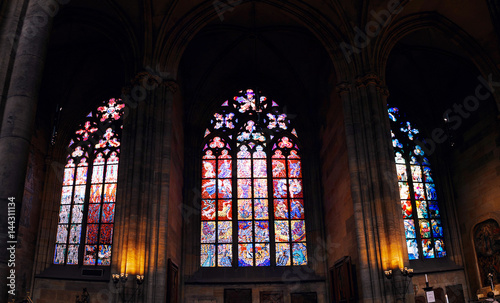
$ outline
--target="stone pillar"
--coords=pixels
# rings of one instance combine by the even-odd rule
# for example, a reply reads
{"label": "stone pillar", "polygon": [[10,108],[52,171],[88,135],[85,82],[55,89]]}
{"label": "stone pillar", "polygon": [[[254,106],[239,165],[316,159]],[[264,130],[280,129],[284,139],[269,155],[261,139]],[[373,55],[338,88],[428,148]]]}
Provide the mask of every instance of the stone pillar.
{"label": "stone pillar", "polygon": [[[166,295],[167,269],[167,241],[170,195],[170,169],[172,158],[172,112],[173,96],[176,91],[176,84],[147,73],[140,73],[136,79],[128,97],[141,89],[147,96],[135,103],[131,102],[124,123],[122,146],[124,152],[120,161],[120,178],[118,187],[115,247],[113,254],[112,273],[126,273],[133,278],[139,274],[144,275],[145,279],[140,297],[136,298],[137,302],[164,302]],[[127,100],[127,95],[122,98]]]}
{"label": "stone pillar", "polygon": [[408,263],[408,258],[404,256],[405,246],[405,240],[400,219],[399,199],[396,182],[397,178],[393,162],[389,122],[387,117],[386,100],[388,93],[382,86],[379,77],[371,74],[356,79],[353,83],[340,83],[337,88],[343,102],[346,130],[346,138],[349,157],[349,164],[359,257],[359,263],[357,267],[359,288],[361,297],[364,302],[383,302],[392,301],[390,285],[384,277],[383,270],[401,268]]}
{"label": "stone pillar", "polygon": [[[39,5],[39,1],[31,0],[28,5],[21,32],[19,37],[14,36],[14,41],[18,41],[18,46],[16,51],[10,79],[10,83],[5,104],[0,132],[0,198],[3,214],[7,213],[8,197],[14,197],[16,204],[16,230],[19,219],[19,213],[21,209],[21,204],[27,165],[30,142],[32,136],[42,72],[52,18],[46,11],[46,7]],[[8,269],[7,264],[9,257],[5,254],[7,243],[7,216],[3,215],[0,219],[0,248],[2,252],[0,262],[1,284],[6,286],[5,279]],[[6,289],[3,285],[0,295],[0,300],[7,302],[6,295]]]}

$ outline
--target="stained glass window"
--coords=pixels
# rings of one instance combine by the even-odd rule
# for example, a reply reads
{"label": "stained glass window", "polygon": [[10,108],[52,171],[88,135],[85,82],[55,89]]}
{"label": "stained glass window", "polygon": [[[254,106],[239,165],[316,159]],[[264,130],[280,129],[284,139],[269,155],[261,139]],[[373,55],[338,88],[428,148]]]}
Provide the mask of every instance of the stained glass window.
{"label": "stained glass window", "polygon": [[290,127],[290,120],[280,109],[277,103],[249,89],[241,92],[233,98],[225,101],[214,115],[204,133],[205,137],[202,159],[201,180],[201,236],[200,263],[201,267],[296,266],[307,264],[306,229],[305,223],[302,168],[296,130]]}
{"label": "stained glass window", "polygon": [[118,99],[109,99],[95,111],[88,114],[85,121],[78,129],[67,147],[69,151],[63,175],[60,207],[54,257],[54,264],[78,265],[76,264],[90,265],[109,266],[111,262],[111,255],[119,159],[123,109],[125,105]]}
{"label": "stained glass window", "polygon": [[446,251],[442,224],[441,213],[439,208],[435,182],[430,163],[421,147],[414,142],[420,132],[401,115],[398,108],[393,107],[388,109],[391,122],[391,133],[395,156],[395,161],[400,197],[403,221],[409,258],[410,260],[423,259],[441,258],[446,256]]}

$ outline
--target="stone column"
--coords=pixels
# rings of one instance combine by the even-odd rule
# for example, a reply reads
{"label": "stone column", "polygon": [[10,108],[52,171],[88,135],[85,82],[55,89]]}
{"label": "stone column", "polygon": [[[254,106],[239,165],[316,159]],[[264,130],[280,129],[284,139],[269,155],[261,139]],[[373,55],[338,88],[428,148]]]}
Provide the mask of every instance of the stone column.
{"label": "stone column", "polygon": [[[164,81],[157,76],[146,73],[140,73],[134,82],[129,94],[123,96],[125,103],[129,103],[128,114],[125,118],[122,144],[124,152],[120,161],[120,176],[117,199],[117,214],[115,232],[115,245],[112,268],[113,273],[126,273],[135,280],[135,276],[139,274],[146,276],[144,282],[140,296],[136,298],[137,302],[164,302],[166,294],[167,268],[167,240],[170,197],[170,169],[172,158],[172,107],[177,85],[170,81]],[[136,95],[139,90],[143,91],[146,97],[134,102],[126,102]]]}
{"label": "stone column", "polygon": [[[9,88],[7,93],[0,132],[0,199],[2,207],[1,214],[7,213],[8,197],[14,197],[16,204],[16,229],[18,224],[27,165],[30,142],[32,136],[39,89],[51,24],[52,18],[48,12],[45,3],[40,6],[39,1],[31,0],[28,5],[21,32],[19,37],[15,36],[13,38],[18,43],[11,75]],[[5,254],[7,243],[7,216],[3,215],[0,218],[0,248],[2,252],[0,262],[1,285],[6,285],[5,278],[9,269],[7,265],[9,257]],[[5,286],[1,286],[0,300],[7,302]]]}
{"label": "stone column", "polygon": [[401,268],[409,262],[403,255],[405,248],[404,234],[400,222],[400,211],[398,207],[397,177],[393,163],[389,122],[387,117],[386,100],[388,93],[382,86],[379,77],[371,74],[356,79],[353,83],[342,83],[338,85],[338,90],[343,102],[346,130],[346,134],[354,210],[359,255],[358,278],[362,298],[364,302],[384,302],[391,301],[391,289],[384,277],[383,270]]}

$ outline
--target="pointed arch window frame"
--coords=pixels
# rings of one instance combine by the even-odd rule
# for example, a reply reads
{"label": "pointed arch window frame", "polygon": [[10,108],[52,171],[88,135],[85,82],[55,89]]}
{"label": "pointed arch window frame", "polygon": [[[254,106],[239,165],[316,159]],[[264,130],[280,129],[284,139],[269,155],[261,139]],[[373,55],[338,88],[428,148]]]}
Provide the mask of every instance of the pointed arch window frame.
{"label": "pointed arch window frame", "polygon": [[67,146],[67,156],[62,179],[57,230],[52,264],[58,265],[111,266],[113,236],[119,159],[121,146],[121,133],[123,126],[123,116],[125,105],[121,99],[110,98],[86,116],[85,121],[78,127]]}
{"label": "pointed arch window frame", "polygon": [[[226,100],[213,115],[204,137],[202,152],[201,205],[200,267],[229,267],[294,266],[307,265],[306,220],[304,209],[304,200],[300,151],[297,133],[291,126],[290,120],[275,101],[270,100],[251,89],[240,91],[234,98]],[[287,195],[280,200],[275,184],[280,180],[285,180]],[[231,161],[231,169],[225,173],[220,170],[219,161]],[[280,177],[273,172],[276,164],[282,162],[285,176]],[[298,185],[300,197],[295,199],[291,193],[289,183]],[[289,173],[289,163],[294,165],[298,175],[294,177]],[[284,201],[281,206],[285,217],[279,217],[278,200]],[[224,203],[230,206],[230,216],[224,213]],[[226,182],[230,187],[225,197],[223,187]],[[287,227],[279,229],[278,222]],[[286,158],[292,154],[293,159]]]}

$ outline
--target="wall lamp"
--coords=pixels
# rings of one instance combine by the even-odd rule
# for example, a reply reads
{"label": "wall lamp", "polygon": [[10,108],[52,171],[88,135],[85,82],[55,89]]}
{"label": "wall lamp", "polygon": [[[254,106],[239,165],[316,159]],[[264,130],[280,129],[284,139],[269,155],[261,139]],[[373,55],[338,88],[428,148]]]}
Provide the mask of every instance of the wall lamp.
{"label": "wall lamp", "polygon": [[405,302],[406,293],[414,273],[412,268],[405,267],[401,269],[400,268],[401,276],[398,280],[394,275],[393,270],[389,269],[384,271],[384,275],[387,279],[391,281],[392,290],[395,299],[402,298],[402,301]]}
{"label": "wall lamp", "polygon": [[141,297],[142,289],[141,285],[143,284],[145,277],[144,275],[136,275],[135,280],[137,286],[132,288],[127,288],[126,283],[128,279],[128,273],[112,274],[112,280],[115,287],[117,289],[122,302],[132,302],[137,296]]}

